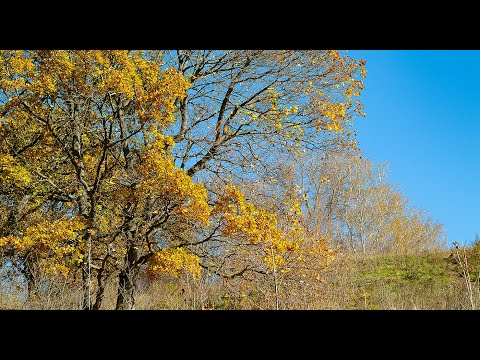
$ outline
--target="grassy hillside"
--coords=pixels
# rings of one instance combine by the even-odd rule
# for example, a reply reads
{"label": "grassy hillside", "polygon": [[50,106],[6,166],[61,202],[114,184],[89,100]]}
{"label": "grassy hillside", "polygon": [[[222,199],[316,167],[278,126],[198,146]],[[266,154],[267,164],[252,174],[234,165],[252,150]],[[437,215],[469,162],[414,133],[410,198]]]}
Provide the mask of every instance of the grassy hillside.
{"label": "grassy hillside", "polygon": [[[335,288],[343,294],[344,302],[331,304],[336,308],[357,309],[465,309],[472,308],[469,294],[461,264],[465,261],[461,250],[451,256],[452,251],[432,252],[413,255],[349,256],[340,260],[330,272],[329,276]],[[480,255],[479,248],[472,248],[465,251],[472,288],[472,295],[475,305],[479,300],[478,282],[480,267]],[[455,254],[460,255],[461,263]]]}

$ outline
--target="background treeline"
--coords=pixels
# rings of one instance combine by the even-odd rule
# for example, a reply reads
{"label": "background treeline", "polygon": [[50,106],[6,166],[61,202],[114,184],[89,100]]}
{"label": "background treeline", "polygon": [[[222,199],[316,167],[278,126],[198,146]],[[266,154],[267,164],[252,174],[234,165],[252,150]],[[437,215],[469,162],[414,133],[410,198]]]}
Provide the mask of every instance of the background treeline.
{"label": "background treeline", "polygon": [[[71,308],[75,309],[200,308],[273,309],[338,308],[355,306],[362,283],[355,282],[354,269],[368,259],[393,256],[400,259],[425,253],[435,254],[447,245],[443,228],[425,210],[412,207],[398,189],[387,182],[387,165],[371,163],[356,146],[353,121],[364,115],[360,99],[366,63],[337,51],[238,50],[232,51],[65,51],[36,51],[2,51],[0,55],[0,306],[8,308]],[[369,292],[363,289],[361,306],[368,307]]]}

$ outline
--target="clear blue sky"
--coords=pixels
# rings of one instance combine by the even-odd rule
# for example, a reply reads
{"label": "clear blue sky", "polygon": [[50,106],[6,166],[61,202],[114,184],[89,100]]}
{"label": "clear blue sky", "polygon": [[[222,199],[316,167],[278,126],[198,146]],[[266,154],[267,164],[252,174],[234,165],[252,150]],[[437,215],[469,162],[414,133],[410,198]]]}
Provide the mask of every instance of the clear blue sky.
{"label": "clear blue sky", "polygon": [[355,124],[358,134],[357,139],[367,158],[377,162],[386,162],[390,163],[389,182],[398,184],[403,193],[415,206],[428,210],[434,219],[443,224],[448,234],[449,247],[453,241],[469,244],[480,231],[480,50],[355,50],[346,52],[349,56],[366,60],[367,77],[365,81],[366,89],[362,97],[365,106],[366,118],[358,119]]}

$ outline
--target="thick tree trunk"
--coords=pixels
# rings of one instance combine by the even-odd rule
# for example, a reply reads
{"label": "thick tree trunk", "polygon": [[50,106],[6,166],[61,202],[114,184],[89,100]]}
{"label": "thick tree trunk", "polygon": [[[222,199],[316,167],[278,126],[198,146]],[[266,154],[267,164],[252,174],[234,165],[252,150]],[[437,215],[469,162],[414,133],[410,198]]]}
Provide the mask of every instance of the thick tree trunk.
{"label": "thick tree trunk", "polygon": [[119,280],[117,296],[116,310],[134,310],[135,302],[135,286],[136,274],[135,263],[138,258],[138,252],[132,244],[129,248],[125,257],[125,265],[123,270],[119,274]]}
{"label": "thick tree trunk", "polygon": [[135,280],[132,272],[126,271],[122,271],[119,276],[119,284],[117,297],[116,310],[134,310],[135,306]]}
{"label": "thick tree trunk", "polygon": [[105,267],[107,257],[106,257],[103,262],[102,267],[98,272],[97,277],[97,290],[95,300],[95,302],[93,306],[93,310],[98,310],[101,308],[104,297],[105,292],[109,276],[104,276]]}

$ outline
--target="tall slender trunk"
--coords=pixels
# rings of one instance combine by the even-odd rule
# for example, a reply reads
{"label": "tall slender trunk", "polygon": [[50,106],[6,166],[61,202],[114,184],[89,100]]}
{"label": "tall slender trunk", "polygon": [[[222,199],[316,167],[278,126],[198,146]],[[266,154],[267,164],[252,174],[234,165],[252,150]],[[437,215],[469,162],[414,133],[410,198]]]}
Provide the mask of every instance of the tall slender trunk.
{"label": "tall slender trunk", "polygon": [[270,247],[271,252],[273,268],[274,285],[275,295],[275,309],[278,310],[280,309],[279,298],[279,292],[277,279],[277,275],[275,259],[275,255],[273,250],[273,246]]}
{"label": "tall slender trunk", "polygon": [[92,235],[90,231],[93,223],[94,213],[94,205],[91,203],[92,197],[88,195],[91,189],[86,179],[85,172],[85,166],[83,158],[83,140],[84,130],[82,126],[82,120],[77,110],[78,106],[73,98],[69,102],[70,108],[69,113],[72,123],[72,141],[70,151],[72,164],[75,170],[77,181],[77,186],[80,193],[77,198],[78,210],[81,217],[88,222],[84,234],[84,241],[87,246],[82,269],[83,296],[82,309],[87,310],[92,310],[91,287],[91,247]]}
{"label": "tall slender trunk", "polygon": [[87,262],[85,262],[82,267],[82,310],[91,310],[90,297],[90,281],[88,271],[88,266]]}

